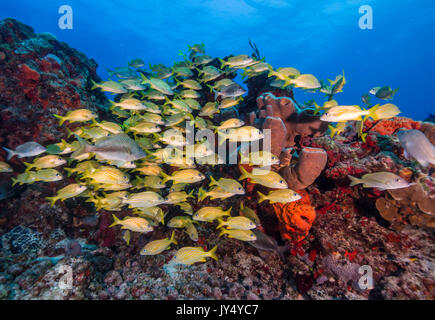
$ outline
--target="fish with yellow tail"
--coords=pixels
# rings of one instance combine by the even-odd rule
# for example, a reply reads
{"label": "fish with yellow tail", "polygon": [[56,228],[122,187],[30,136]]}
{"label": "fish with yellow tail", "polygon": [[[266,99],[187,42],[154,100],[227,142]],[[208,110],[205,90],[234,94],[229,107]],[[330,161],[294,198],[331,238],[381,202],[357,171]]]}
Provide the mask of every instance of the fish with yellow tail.
{"label": "fish with yellow tail", "polygon": [[60,120],[59,125],[60,127],[65,121],[69,121],[70,123],[79,122],[85,122],[90,121],[96,118],[98,116],[91,111],[87,109],[76,109],[78,110],[74,110],[67,113],[66,116],[62,116],[55,114],[53,116]]}
{"label": "fish with yellow tail", "polygon": [[279,190],[270,191],[268,195],[261,194],[263,193],[259,192],[257,192],[260,198],[258,203],[260,203],[266,200],[269,200],[271,204],[276,203],[287,203],[299,200],[301,199],[301,196],[296,192],[290,189],[283,189]]}
{"label": "fish with yellow tail", "polygon": [[233,179],[224,178],[220,178],[217,182],[213,177],[214,176],[210,176],[211,181],[209,185],[210,187],[213,186],[217,186],[219,187],[226,192],[231,193],[235,195],[244,195],[245,191],[241,184],[237,181]]}
{"label": "fish with yellow tail", "polygon": [[194,225],[193,223],[188,223],[185,228],[185,231],[186,233],[192,241],[198,241],[198,234],[197,230]]}
{"label": "fish with yellow tail", "polygon": [[175,239],[175,231],[173,231],[171,236],[172,237],[159,240],[155,240],[148,243],[144,246],[140,252],[140,255],[156,255],[161,253],[166,250],[170,249],[170,245],[173,244],[178,244],[176,240]]}
{"label": "fish with yellow tail", "polygon": [[234,142],[251,142],[263,139],[264,135],[260,130],[254,127],[250,126],[244,126],[242,127],[229,129],[225,132],[221,131],[218,131],[219,140],[219,144],[223,144],[227,140]]}
{"label": "fish with yellow tail", "polygon": [[267,187],[271,188],[280,189],[287,189],[288,185],[286,181],[277,173],[273,171],[266,170],[255,168],[253,169],[252,173],[247,172],[242,166],[240,169],[242,174],[239,178],[239,180],[243,180],[249,178],[253,183],[260,184]]}
{"label": "fish with yellow tail", "polygon": [[51,206],[53,206],[57,200],[61,200],[62,201],[66,199],[75,197],[79,195],[86,190],[87,190],[87,187],[83,185],[75,184],[71,184],[59,190],[58,191],[56,196],[52,197],[46,197],[47,200],[50,201]]}
{"label": "fish with yellow tail", "polygon": [[221,219],[217,219],[219,223],[216,229],[218,229],[224,226],[228,229],[246,230],[250,230],[256,228],[256,224],[251,220],[248,218],[242,216],[239,216],[235,217],[230,217],[225,221]]}
{"label": "fish with yellow tail", "polygon": [[235,195],[234,193],[228,192],[217,186],[215,187],[214,187],[208,191],[204,190],[203,188],[199,188],[198,193],[198,200],[199,202],[205,200],[209,196],[211,200],[220,199],[225,199],[231,197]]}
{"label": "fish with yellow tail", "polygon": [[345,129],[347,125],[347,123],[345,122],[340,122],[334,127],[331,125],[328,126],[328,127],[330,130],[330,137],[332,138],[337,135],[341,134]]}
{"label": "fish with yellow tail", "polygon": [[205,262],[208,257],[218,260],[218,258],[215,253],[217,249],[217,245],[209,251],[205,251],[202,247],[184,247],[178,250],[172,260],[173,263],[178,264],[191,265],[197,262]]}
{"label": "fish with yellow tail", "polygon": [[219,218],[221,218],[225,216],[231,216],[231,212],[232,208],[227,209],[229,210],[224,211],[222,208],[218,207],[203,207],[193,214],[192,219],[197,221],[210,222],[211,222]]}
{"label": "fish with yellow tail", "polygon": [[376,117],[375,112],[378,108],[378,105],[366,110],[357,105],[351,106],[336,106],[331,108],[324,113],[320,118],[321,121],[330,122],[344,122],[354,120],[363,120],[363,116],[375,118]]}
{"label": "fish with yellow tail", "polygon": [[185,183],[194,183],[199,182],[205,179],[205,175],[195,169],[184,169],[186,170],[182,170],[176,171],[170,176],[161,171],[161,175],[163,176],[163,183],[172,180],[174,184]]}
{"label": "fish with yellow tail", "polygon": [[229,238],[232,238],[237,239],[243,241],[254,241],[257,239],[255,234],[250,230],[227,229],[226,229],[223,229],[219,235],[219,237],[225,235],[223,234],[227,234]]}
{"label": "fish with yellow tail", "polygon": [[250,208],[245,206],[243,202],[241,202],[240,205],[240,215],[243,216],[244,216],[253,221],[254,221],[257,226],[261,225],[261,222],[258,216],[255,212],[255,211]]}
{"label": "fish with yellow tail", "polygon": [[28,172],[33,168],[39,169],[43,169],[54,168],[62,165],[66,163],[66,160],[56,155],[49,155],[36,159],[32,164],[25,162],[24,163],[27,169],[24,171]]}
{"label": "fish with yellow tail", "polygon": [[121,229],[126,229],[135,232],[142,233],[146,233],[154,230],[152,226],[146,219],[138,217],[126,217],[122,220],[118,219],[113,213],[112,217],[113,215],[114,222],[108,227],[113,227],[117,225],[122,225]]}

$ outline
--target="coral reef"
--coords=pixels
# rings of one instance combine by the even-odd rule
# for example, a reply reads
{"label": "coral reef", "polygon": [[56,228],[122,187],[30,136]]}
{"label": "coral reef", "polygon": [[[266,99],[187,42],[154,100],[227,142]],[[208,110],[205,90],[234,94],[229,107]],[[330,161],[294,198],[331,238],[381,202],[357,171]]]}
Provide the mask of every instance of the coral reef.
{"label": "coral reef", "polygon": [[94,111],[104,111],[108,106],[107,98],[99,91],[88,92],[91,86],[91,79],[97,82],[101,80],[96,73],[97,64],[78,51],[59,41],[52,35],[47,33],[35,34],[32,28],[12,19],[0,20],[0,67],[2,71],[0,75],[0,116],[2,123],[0,127],[0,143],[12,149],[25,142],[37,139],[41,143],[48,143],[66,137],[65,128],[58,127],[58,121],[51,114],[64,114],[68,111],[80,108],[87,108]]}

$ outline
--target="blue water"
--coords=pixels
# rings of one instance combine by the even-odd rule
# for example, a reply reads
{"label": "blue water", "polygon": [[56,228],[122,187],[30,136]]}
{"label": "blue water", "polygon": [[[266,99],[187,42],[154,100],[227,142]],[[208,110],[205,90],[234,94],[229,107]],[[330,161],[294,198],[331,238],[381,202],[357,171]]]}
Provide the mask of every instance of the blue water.
{"label": "blue water", "polygon": [[[336,1],[314,0],[179,0],[126,1],[116,0],[92,1],[38,1],[16,0],[12,2],[0,1],[0,19],[11,17],[31,26],[38,32],[49,32],[99,63],[98,73],[104,78],[108,77],[104,67],[113,68],[126,65],[130,59],[141,58],[146,62],[170,65],[180,59],[179,50],[186,51],[187,45],[204,41],[208,55],[223,57],[230,54],[250,54],[249,37],[255,42],[268,63],[276,67],[292,66],[304,73],[311,73],[320,79],[333,78],[344,70],[348,83],[336,98],[340,104],[361,104],[360,96],[375,86],[401,87],[393,100],[402,111],[402,115],[421,120],[430,112],[435,113],[433,94],[435,69],[433,60],[435,56],[435,1],[397,0],[350,0]],[[68,3],[73,9],[73,30],[62,30],[58,27],[59,7]],[[358,25],[361,14],[357,11],[361,5],[370,5],[373,9],[373,30],[361,30]],[[312,98],[297,90],[296,97],[299,102]],[[321,102],[322,96],[316,95],[317,102]]]}

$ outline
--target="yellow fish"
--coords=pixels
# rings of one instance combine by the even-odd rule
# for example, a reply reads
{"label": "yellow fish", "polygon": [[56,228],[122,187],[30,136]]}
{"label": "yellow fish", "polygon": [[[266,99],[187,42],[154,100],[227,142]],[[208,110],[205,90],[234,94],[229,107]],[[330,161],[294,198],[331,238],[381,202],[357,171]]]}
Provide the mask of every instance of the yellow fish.
{"label": "yellow fish", "polygon": [[56,155],[48,155],[37,159],[31,164],[24,162],[24,163],[26,167],[26,172],[30,171],[32,168],[43,169],[52,168],[60,166],[66,163],[66,160]]}
{"label": "yellow fish", "polygon": [[336,135],[338,135],[344,131],[346,127],[347,123],[345,122],[338,122],[336,126],[337,127],[334,127],[330,125],[328,126],[331,132],[330,135],[331,139],[332,138]]}
{"label": "yellow fish", "polygon": [[234,238],[243,241],[255,241],[257,238],[255,234],[250,230],[227,229],[226,229],[223,229],[219,235],[219,237],[225,234],[227,234],[229,238]]}
{"label": "yellow fish", "polygon": [[192,241],[198,241],[198,234],[197,230],[194,225],[193,223],[188,223],[185,228],[185,231],[188,235]]}
{"label": "yellow fish", "polygon": [[198,221],[211,222],[219,218],[226,216],[231,216],[231,212],[232,208],[227,209],[229,210],[224,211],[222,208],[218,207],[204,207],[200,209],[193,215],[192,219]]}
{"label": "yellow fish", "polygon": [[40,181],[49,182],[59,181],[63,179],[63,177],[57,170],[53,169],[44,169],[36,172],[36,181]]}
{"label": "yellow fish", "polygon": [[82,174],[86,172],[88,173],[92,173],[97,169],[101,166],[100,165],[97,161],[91,160],[87,161],[86,161],[78,163],[76,167],[74,168],[65,168],[64,170],[68,172],[68,176],[70,176],[75,173]]}
{"label": "yellow fish", "polygon": [[126,230],[123,234],[123,238],[126,242],[128,246],[130,243],[131,238],[131,234],[129,230]]}
{"label": "yellow fish", "polygon": [[184,170],[176,171],[171,175],[173,176],[169,176],[162,172],[163,179],[163,183],[172,180],[174,184],[183,183],[195,183],[201,181],[205,179],[205,175],[195,169],[186,169]]}
{"label": "yellow fish", "polygon": [[185,191],[176,192],[172,192],[167,195],[167,200],[166,198],[165,204],[174,204],[187,201],[188,198],[193,198],[193,194],[192,196],[194,190],[192,190],[188,195]]}
{"label": "yellow fish", "polygon": [[66,116],[61,116],[54,114],[54,117],[58,118],[60,120],[59,125],[60,126],[66,121],[68,121],[72,123],[75,122],[85,122],[90,121],[96,118],[98,116],[91,111],[86,109],[76,109],[78,110],[69,111]]}
{"label": "yellow fish", "polygon": [[18,183],[19,183],[19,185],[27,184],[31,184],[35,182],[36,182],[36,172],[32,171],[28,172],[25,172],[19,175],[15,178],[11,178],[12,182],[13,182],[12,185],[13,186]]}
{"label": "yellow fish", "polygon": [[245,123],[245,122],[237,118],[232,118],[230,119],[229,119],[220,123],[220,125],[215,127],[215,132],[219,131],[220,130],[224,130],[234,128],[238,128],[244,125]]}
{"label": "yellow fish", "polygon": [[85,172],[81,178],[82,179],[91,179],[94,183],[111,184],[128,184],[130,180],[127,174],[116,168],[108,166],[104,166],[97,169],[91,173]]}
{"label": "yellow fish", "polygon": [[187,226],[187,224],[192,223],[197,221],[193,221],[191,217],[189,216],[175,216],[177,217],[173,217],[168,223],[167,226],[173,228],[183,228]]}
{"label": "yellow fish", "polygon": [[53,197],[46,197],[47,200],[50,201],[51,206],[53,206],[57,200],[61,200],[62,201],[66,199],[75,197],[79,195],[86,190],[87,190],[87,187],[82,185],[76,184],[71,184],[57,191],[57,195]]}
{"label": "yellow fish", "polygon": [[249,178],[253,183],[260,184],[267,187],[271,188],[280,189],[287,189],[288,187],[287,182],[277,173],[273,171],[266,170],[255,168],[253,169],[252,173],[248,173],[243,167],[240,167],[242,174],[239,180],[243,180]]}
{"label": "yellow fish", "polygon": [[143,217],[149,218],[155,221],[164,225],[164,221],[165,213],[164,213],[162,208],[155,206],[156,207],[142,208],[134,208],[133,213]]}
{"label": "yellow fish", "polygon": [[191,215],[193,215],[193,209],[191,205],[187,202],[183,202],[175,204],[185,213]]}
{"label": "yellow fish", "polygon": [[362,120],[364,116],[371,117],[375,118],[375,111],[377,110],[378,106],[373,107],[368,110],[362,110],[357,104],[352,106],[336,106],[331,108],[324,113],[320,118],[321,121],[332,122],[346,122],[352,120]]}
{"label": "yellow fish", "polygon": [[128,204],[130,208],[147,208],[157,206],[161,204],[165,201],[162,196],[155,192],[149,191],[145,191],[145,192],[130,194],[127,198],[127,199],[123,201],[123,203]]}
{"label": "yellow fish", "polygon": [[261,150],[261,151],[252,152],[245,156],[242,152],[238,153],[240,154],[240,163],[244,164],[248,164],[251,166],[269,166],[273,165],[278,164],[280,163],[279,158],[270,152]]}
{"label": "yellow fish", "polygon": [[147,220],[142,218],[136,217],[126,217],[122,220],[118,219],[113,213],[112,217],[113,215],[114,222],[108,227],[112,227],[118,225],[122,225],[121,229],[126,229],[134,232],[145,233],[152,231],[153,231],[153,228]]}
{"label": "yellow fish", "polygon": [[217,250],[217,246],[216,246],[207,252],[201,247],[185,247],[178,250],[174,257],[172,261],[177,264],[191,265],[197,262],[205,262],[207,257],[214,258],[212,259],[219,260],[215,254],[216,250]]}
{"label": "yellow fish", "polygon": [[234,196],[236,194],[229,192],[227,192],[221,188],[216,186],[211,189],[211,190],[207,192],[207,191],[201,188],[199,188],[198,193],[198,201],[202,201],[208,197],[212,198],[211,199],[211,200],[218,199],[223,199]]}
{"label": "yellow fish", "polygon": [[226,192],[231,193],[237,195],[244,195],[245,191],[241,184],[237,181],[233,179],[221,178],[217,181],[212,177],[214,176],[210,176],[211,181],[209,185],[209,187],[213,186],[217,186],[219,187]]}
{"label": "yellow fish", "polygon": [[258,216],[255,212],[255,211],[248,207],[245,207],[243,202],[241,202],[240,205],[240,215],[244,216],[251,220],[255,222],[257,226],[261,224],[261,222]]}
{"label": "yellow fish", "polygon": [[218,229],[224,226],[226,226],[228,230],[229,229],[246,230],[248,230],[256,228],[256,224],[251,220],[245,217],[241,216],[236,216],[238,217],[230,217],[225,221],[221,219],[217,219],[219,223],[216,229]]}
{"label": "yellow fish", "polygon": [[272,203],[287,203],[299,200],[301,197],[298,193],[290,189],[283,189],[279,190],[276,190],[272,191],[267,195],[265,195],[260,192],[258,192],[258,193],[260,197],[258,204],[266,200],[269,200],[271,204]]}
{"label": "yellow fish", "polygon": [[140,252],[140,255],[156,255],[161,253],[166,250],[170,249],[170,245],[173,244],[177,244],[177,242],[175,239],[175,231],[173,231],[170,239],[168,238],[157,240],[152,241],[146,244]]}
{"label": "yellow fish", "polygon": [[223,144],[227,140],[234,142],[250,142],[260,140],[264,137],[263,133],[258,129],[254,127],[250,126],[245,126],[238,128],[228,129],[226,133],[222,132],[223,131],[218,131],[219,140],[219,144]]}
{"label": "yellow fish", "polygon": [[138,172],[141,174],[148,176],[157,176],[161,174],[162,170],[163,169],[156,165],[150,165],[138,168],[132,171]]}

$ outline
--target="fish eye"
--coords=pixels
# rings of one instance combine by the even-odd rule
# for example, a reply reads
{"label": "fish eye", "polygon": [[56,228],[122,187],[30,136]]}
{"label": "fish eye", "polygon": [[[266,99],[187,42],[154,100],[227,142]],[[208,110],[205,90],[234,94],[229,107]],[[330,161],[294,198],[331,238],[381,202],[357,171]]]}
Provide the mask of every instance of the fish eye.
{"label": "fish eye", "polygon": [[282,180],[280,180],[281,185],[283,183],[285,182]]}

